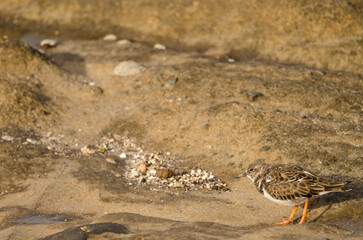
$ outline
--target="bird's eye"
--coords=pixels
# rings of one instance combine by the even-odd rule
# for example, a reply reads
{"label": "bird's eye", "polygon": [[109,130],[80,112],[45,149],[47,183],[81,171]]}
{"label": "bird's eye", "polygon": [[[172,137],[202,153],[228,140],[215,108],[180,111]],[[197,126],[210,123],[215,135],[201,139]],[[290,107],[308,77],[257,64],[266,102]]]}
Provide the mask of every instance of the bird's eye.
{"label": "bird's eye", "polygon": [[251,172],[255,169],[252,168],[250,168],[249,171]]}

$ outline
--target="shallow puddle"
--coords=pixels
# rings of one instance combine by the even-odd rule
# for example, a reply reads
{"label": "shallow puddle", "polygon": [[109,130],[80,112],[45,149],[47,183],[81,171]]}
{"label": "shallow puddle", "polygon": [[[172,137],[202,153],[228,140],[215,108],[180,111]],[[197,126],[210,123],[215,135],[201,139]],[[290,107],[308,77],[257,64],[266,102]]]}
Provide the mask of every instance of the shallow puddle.
{"label": "shallow puddle", "polygon": [[31,225],[38,224],[51,224],[65,222],[73,221],[77,219],[80,219],[80,217],[71,216],[63,214],[54,214],[34,213],[29,213],[31,214],[27,214],[19,216],[9,220],[8,223],[23,224],[27,224]]}

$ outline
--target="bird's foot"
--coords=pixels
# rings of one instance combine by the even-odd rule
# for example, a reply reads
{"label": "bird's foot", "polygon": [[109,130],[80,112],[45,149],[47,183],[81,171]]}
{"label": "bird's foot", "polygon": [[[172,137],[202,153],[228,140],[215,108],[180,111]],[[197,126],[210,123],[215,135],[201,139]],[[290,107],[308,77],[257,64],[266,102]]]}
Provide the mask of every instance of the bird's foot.
{"label": "bird's foot", "polygon": [[304,214],[301,218],[300,222],[297,224],[302,224],[307,221],[307,216],[308,214],[305,215]]}
{"label": "bird's foot", "polygon": [[288,219],[286,220],[282,220],[282,222],[278,222],[274,224],[276,225],[280,225],[284,226],[290,224],[292,221],[292,219]]}

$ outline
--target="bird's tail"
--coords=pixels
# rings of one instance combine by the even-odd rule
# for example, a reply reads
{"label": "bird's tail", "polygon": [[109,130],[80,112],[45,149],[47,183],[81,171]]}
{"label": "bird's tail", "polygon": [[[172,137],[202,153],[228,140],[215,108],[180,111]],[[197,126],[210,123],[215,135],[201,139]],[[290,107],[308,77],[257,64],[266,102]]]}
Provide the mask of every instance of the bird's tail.
{"label": "bird's tail", "polygon": [[345,184],[345,182],[336,182],[332,183],[328,182],[323,184],[324,188],[324,191],[327,192],[338,192],[345,191],[347,190],[343,190],[343,188]]}

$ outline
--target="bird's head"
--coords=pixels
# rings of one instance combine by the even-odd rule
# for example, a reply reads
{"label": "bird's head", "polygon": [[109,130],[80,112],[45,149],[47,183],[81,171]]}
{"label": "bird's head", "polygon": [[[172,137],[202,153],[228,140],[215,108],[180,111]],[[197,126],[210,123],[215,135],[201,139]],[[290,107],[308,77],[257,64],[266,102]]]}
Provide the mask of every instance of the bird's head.
{"label": "bird's head", "polygon": [[244,177],[246,176],[252,180],[253,181],[261,174],[268,165],[263,163],[253,163],[248,166],[248,167],[243,173],[237,176],[234,177],[237,178]]}

